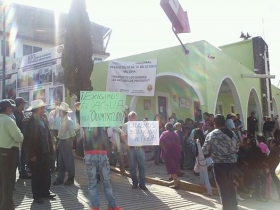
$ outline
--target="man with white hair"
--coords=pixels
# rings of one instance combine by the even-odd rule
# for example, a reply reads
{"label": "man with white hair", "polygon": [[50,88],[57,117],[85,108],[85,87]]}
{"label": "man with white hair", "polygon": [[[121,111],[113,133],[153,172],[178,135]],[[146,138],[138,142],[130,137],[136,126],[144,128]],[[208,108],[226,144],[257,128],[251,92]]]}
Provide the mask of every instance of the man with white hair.
{"label": "man with white hair", "polygon": [[[148,190],[145,183],[146,177],[146,170],[145,166],[146,162],[145,157],[145,152],[143,148],[141,147],[128,146],[128,123],[129,122],[125,123],[122,129],[122,140],[126,143],[128,148],[129,162],[130,173],[132,181],[133,182],[132,189],[137,189],[138,187],[145,191]],[[128,120],[131,121],[135,121],[137,120],[137,116],[136,112],[132,111],[128,114]],[[139,179],[138,181],[136,170],[137,166],[138,167],[139,173]]]}

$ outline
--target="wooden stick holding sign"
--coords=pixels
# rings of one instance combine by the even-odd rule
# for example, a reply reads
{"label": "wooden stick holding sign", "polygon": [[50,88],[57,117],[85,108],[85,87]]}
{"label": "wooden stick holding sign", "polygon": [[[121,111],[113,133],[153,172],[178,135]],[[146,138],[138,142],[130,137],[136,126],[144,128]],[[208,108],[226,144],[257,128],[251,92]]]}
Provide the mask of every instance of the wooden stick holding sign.
{"label": "wooden stick holding sign", "polygon": [[131,146],[144,146],[159,145],[159,125],[158,121],[129,121],[128,124],[128,131],[127,129],[128,137],[128,145]]}

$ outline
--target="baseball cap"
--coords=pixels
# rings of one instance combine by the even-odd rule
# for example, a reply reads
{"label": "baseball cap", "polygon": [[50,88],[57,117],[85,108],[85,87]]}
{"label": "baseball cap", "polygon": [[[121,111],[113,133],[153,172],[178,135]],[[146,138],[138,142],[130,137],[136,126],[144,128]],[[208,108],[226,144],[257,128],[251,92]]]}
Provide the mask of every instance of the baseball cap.
{"label": "baseball cap", "polygon": [[9,101],[11,100],[4,100],[0,101],[0,111],[2,111],[9,107],[15,107],[15,104],[13,104]]}
{"label": "baseball cap", "polygon": [[18,105],[27,103],[27,101],[26,101],[21,97],[17,97],[15,100],[15,104]]}

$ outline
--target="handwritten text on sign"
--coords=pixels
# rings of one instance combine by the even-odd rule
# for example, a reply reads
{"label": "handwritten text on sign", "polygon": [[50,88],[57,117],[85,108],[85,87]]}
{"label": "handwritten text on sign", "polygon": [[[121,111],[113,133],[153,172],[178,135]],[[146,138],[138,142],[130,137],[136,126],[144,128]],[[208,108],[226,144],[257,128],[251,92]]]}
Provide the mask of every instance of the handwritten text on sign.
{"label": "handwritten text on sign", "polygon": [[81,123],[81,127],[105,127],[118,126],[122,126],[124,121],[124,114],[126,99],[125,93],[108,92],[86,91],[81,91],[81,95],[80,99],[81,105],[80,115]]}
{"label": "handwritten text on sign", "polygon": [[159,145],[159,126],[158,121],[129,121],[128,124],[128,130],[127,128],[128,136],[128,145],[131,146],[142,146],[155,145]]}

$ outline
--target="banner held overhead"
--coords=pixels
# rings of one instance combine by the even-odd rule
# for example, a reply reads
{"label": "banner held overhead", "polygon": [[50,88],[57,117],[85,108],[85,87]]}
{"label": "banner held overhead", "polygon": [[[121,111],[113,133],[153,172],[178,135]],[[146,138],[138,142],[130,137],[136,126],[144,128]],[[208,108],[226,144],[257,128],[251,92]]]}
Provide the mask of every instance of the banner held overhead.
{"label": "banner held overhead", "polygon": [[80,102],[81,102],[80,117],[81,123],[81,127],[107,127],[122,126],[124,122],[124,115],[126,100],[126,96],[124,93],[114,92],[110,92],[88,91],[81,91]]}
{"label": "banner held overhead", "polygon": [[150,60],[139,62],[133,62],[111,61],[109,63],[106,90],[112,92],[122,92],[127,95],[140,96],[154,96],[155,88],[156,73],[157,65],[157,59]]}

